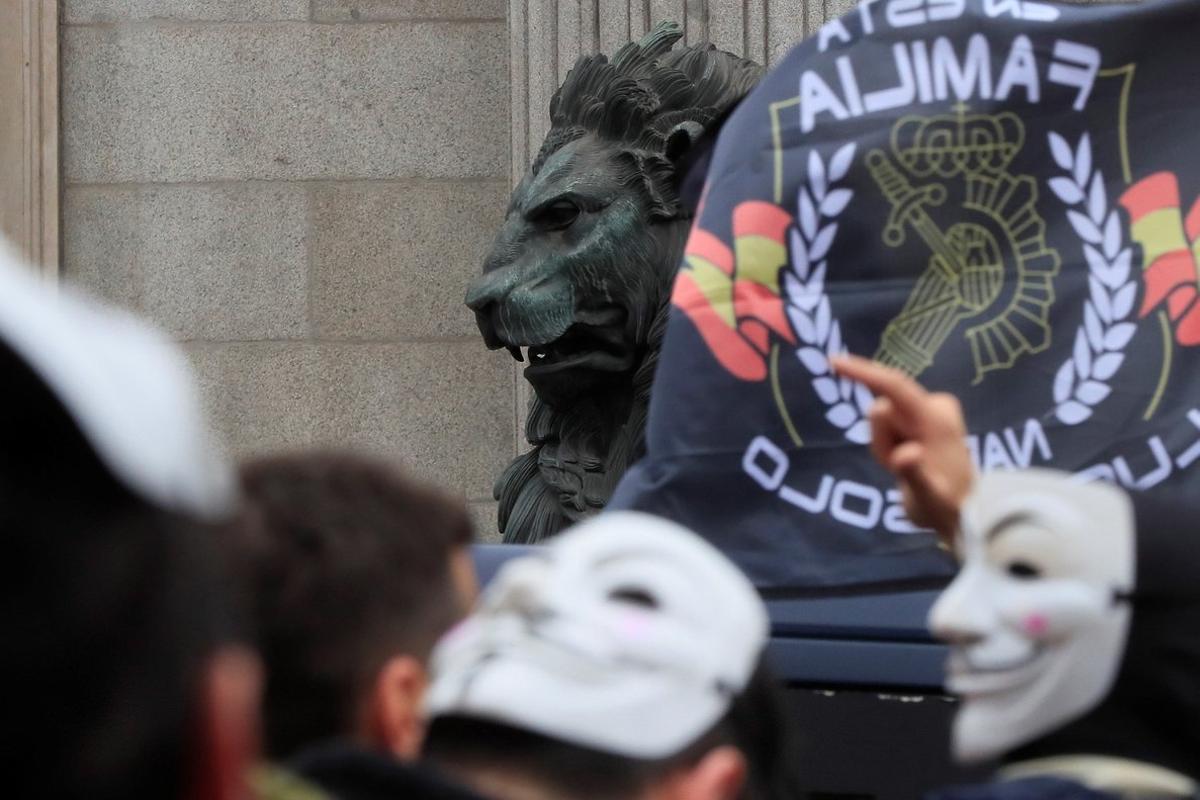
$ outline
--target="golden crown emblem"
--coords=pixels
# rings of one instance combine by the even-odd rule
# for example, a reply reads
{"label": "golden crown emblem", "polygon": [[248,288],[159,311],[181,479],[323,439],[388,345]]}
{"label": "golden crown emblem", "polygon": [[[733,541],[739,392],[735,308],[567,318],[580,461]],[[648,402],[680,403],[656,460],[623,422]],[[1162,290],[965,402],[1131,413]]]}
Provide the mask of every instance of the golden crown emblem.
{"label": "golden crown emblem", "polygon": [[1024,125],[1012,111],[997,115],[967,114],[965,105],[958,105],[954,113],[925,118],[910,116],[902,118],[894,127],[891,136],[891,147],[901,165],[914,176],[950,178],[956,175],[977,172],[1000,172],[1005,170],[1024,144]]}

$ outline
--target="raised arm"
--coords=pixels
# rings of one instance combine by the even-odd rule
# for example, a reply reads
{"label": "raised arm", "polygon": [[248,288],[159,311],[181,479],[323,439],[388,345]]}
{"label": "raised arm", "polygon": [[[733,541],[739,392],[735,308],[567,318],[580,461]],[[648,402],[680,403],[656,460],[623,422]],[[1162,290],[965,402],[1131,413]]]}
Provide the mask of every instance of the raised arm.
{"label": "raised arm", "polygon": [[974,481],[974,470],[965,441],[966,431],[964,415],[959,401],[952,394],[927,392],[918,382],[901,372],[865,358],[847,355],[830,360],[838,374],[863,384],[877,396],[869,415],[872,433],[871,450],[876,459],[898,479],[908,517],[916,524],[934,529],[946,544],[951,543],[957,529],[960,508]]}

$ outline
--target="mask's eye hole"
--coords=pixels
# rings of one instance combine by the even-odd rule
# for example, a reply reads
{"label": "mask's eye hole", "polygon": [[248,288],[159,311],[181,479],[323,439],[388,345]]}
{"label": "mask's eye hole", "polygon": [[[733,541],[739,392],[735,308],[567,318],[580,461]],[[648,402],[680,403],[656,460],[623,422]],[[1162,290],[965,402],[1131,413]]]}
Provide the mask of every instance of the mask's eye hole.
{"label": "mask's eye hole", "polygon": [[546,230],[563,230],[571,226],[576,220],[582,211],[575,202],[565,199],[560,199],[538,210],[534,216],[533,221],[540,227]]}
{"label": "mask's eye hole", "polygon": [[658,602],[652,595],[643,589],[631,587],[623,587],[614,590],[609,593],[610,599],[650,609],[658,608]]}
{"label": "mask's eye hole", "polygon": [[1028,562],[1017,560],[1008,563],[1006,569],[1007,573],[1011,576],[1020,580],[1029,580],[1041,577],[1041,570]]}

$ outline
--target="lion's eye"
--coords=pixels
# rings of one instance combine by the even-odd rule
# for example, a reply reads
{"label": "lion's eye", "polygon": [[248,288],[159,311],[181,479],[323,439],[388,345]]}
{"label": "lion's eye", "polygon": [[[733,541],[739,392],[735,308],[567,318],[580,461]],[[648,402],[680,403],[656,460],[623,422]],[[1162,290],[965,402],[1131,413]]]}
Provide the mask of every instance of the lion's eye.
{"label": "lion's eye", "polygon": [[569,200],[558,200],[539,210],[534,217],[534,222],[544,229],[551,230],[562,230],[571,226],[576,221],[581,211],[577,204]]}

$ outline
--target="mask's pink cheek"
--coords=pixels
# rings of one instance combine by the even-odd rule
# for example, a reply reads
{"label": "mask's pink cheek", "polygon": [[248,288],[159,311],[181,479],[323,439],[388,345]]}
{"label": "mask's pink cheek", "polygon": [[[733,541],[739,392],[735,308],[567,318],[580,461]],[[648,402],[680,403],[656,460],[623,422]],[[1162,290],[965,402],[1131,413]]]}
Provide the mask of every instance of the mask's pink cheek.
{"label": "mask's pink cheek", "polygon": [[638,640],[645,637],[649,628],[649,622],[645,615],[639,614],[627,614],[620,620],[619,627],[621,635],[630,640]]}
{"label": "mask's pink cheek", "polygon": [[1025,633],[1031,637],[1040,637],[1046,634],[1049,627],[1049,622],[1045,615],[1036,612],[1026,615],[1022,621],[1022,627]]}

